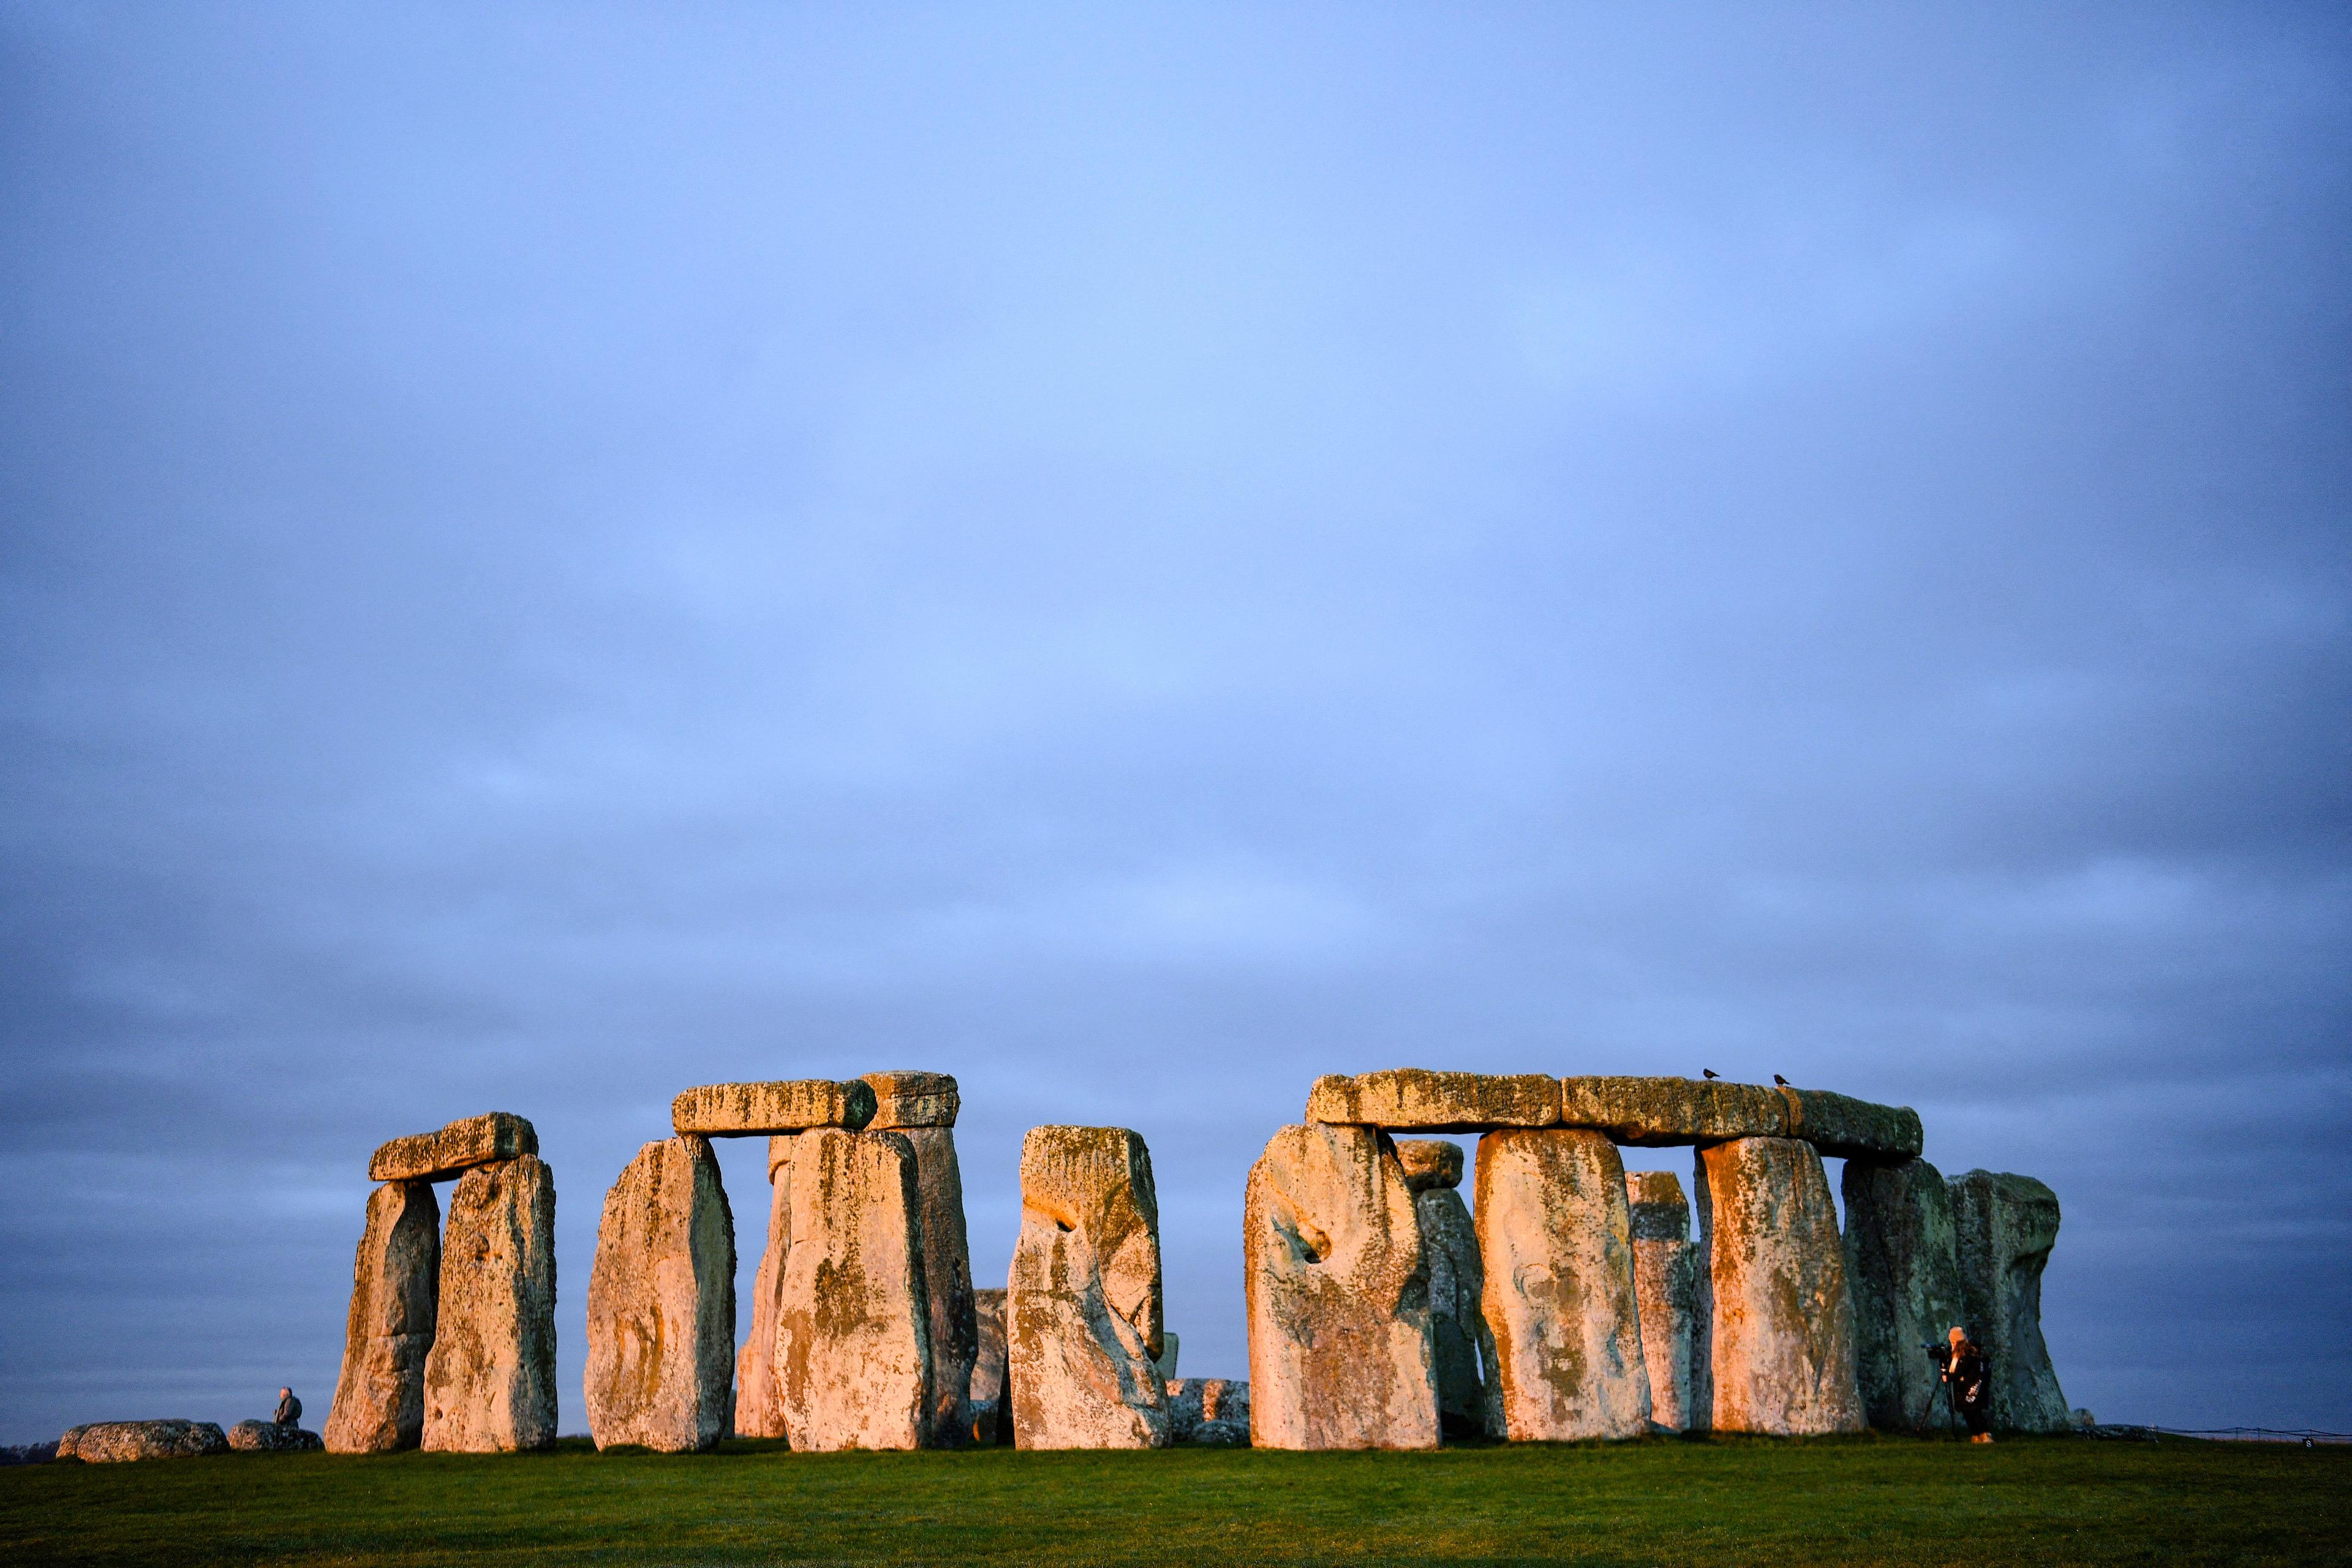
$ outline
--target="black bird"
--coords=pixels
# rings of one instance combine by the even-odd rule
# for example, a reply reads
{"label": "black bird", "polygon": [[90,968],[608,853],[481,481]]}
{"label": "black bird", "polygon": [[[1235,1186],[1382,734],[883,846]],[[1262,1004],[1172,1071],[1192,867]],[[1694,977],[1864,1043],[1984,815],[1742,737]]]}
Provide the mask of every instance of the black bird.
{"label": "black bird", "polygon": [[1789,1087],[1789,1081],[1781,1075],[1775,1073],[1772,1078],[1776,1085],[1783,1087]]}
{"label": "black bird", "polygon": [[1711,1068],[1703,1068],[1704,1077],[1707,1079],[1712,1080],[1719,1079],[1721,1075]]}

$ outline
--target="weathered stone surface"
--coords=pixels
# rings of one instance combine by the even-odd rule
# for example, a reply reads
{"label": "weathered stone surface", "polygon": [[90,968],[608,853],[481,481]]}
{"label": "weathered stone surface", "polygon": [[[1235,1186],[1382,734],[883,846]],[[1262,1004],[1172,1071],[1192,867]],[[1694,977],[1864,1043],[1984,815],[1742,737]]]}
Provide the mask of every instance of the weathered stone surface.
{"label": "weathered stone surface", "polygon": [[1251,1171],[1245,1190],[1244,1243],[1254,1447],[1287,1449],[1433,1448],[1440,1443],[1427,1275],[1414,1204],[1391,1140],[1373,1126],[1309,1123],[1279,1130]]}
{"label": "weathered stone surface", "polygon": [[453,1121],[437,1131],[396,1138],[377,1148],[370,1162],[370,1179],[379,1182],[448,1179],[472,1167],[539,1152],[535,1130],[526,1119],[508,1112],[492,1112]]}
{"label": "weathered stone surface", "polygon": [[1630,1220],[1622,1161],[1606,1136],[1588,1129],[1498,1131],[1480,1139],[1475,1172],[1475,1229],[1485,1269],[1484,1314],[1495,1345],[1504,1434],[1516,1440],[1559,1441],[1635,1436],[1648,1431],[1651,1402],[1634,1286]]}
{"label": "weathered stone surface", "polygon": [[1885,1106],[1831,1091],[1783,1087],[1779,1090],[1789,1109],[1789,1135],[1811,1142],[1824,1156],[1883,1160],[1917,1157],[1924,1145],[1923,1129],[1917,1113],[1910,1108]]}
{"label": "weathered stone surface", "polygon": [[1505,1127],[1543,1127],[1559,1123],[1560,1100],[1558,1080],[1540,1075],[1506,1076],[1401,1068],[1353,1076],[1324,1075],[1313,1084],[1306,1110],[1309,1122],[1370,1125],[1390,1129],[1465,1132]]}
{"label": "weathered stone surface", "polygon": [[698,1134],[709,1137],[769,1135],[824,1128],[857,1130],[867,1126],[876,1110],[873,1088],[860,1080],[784,1080],[699,1086],[684,1091],[673,1099],[673,1130],[679,1134]]}
{"label": "weathered stone surface", "polygon": [[1005,1331],[1006,1291],[1002,1289],[974,1290],[977,1348],[970,1386],[969,1401],[973,1442],[985,1446],[1011,1443],[1010,1404],[1005,1392],[1007,1352]]}
{"label": "weathered stone surface", "polygon": [[777,1311],[774,1367],[789,1441],[799,1450],[919,1448],[929,1437],[932,1373],[916,1158],[904,1132],[824,1129],[803,1133],[792,1159],[790,1244]]}
{"label": "weathered stone surface", "polygon": [[136,1460],[203,1457],[228,1452],[227,1441],[217,1424],[180,1419],[93,1423],[71,1428],[59,1438],[55,1456],[58,1459],[77,1458],[88,1463],[128,1462]]}
{"label": "weathered stone surface", "polygon": [[877,1108],[867,1128],[877,1131],[919,1128],[952,1128],[960,1110],[960,1089],[952,1075],[924,1071],[901,1070],[865,1074],[860,1080],[875,1091]]}
{"label": "weathered stone surface", "polygon": [[[946,1125],[908,1127],[901,1131],[915,1155],[922,1261],[925,1270],[932,1371],[931,1442],[938,1447],[961,1447],[970,1430],[969,1387],[978,1335],[961,1177],[953,1131]],[[952,1085],[943,1075],[893,1075],[939,1078]]]}
{"label": "weathered stone surface", "polygon": [[767,1162],[772,1191],[765,1243],[752,1289],[749,1333],[739,1353],[733,1425],[736,1435],[748,1437],[783,1437],[788,1436],[774,1367],[775,1330],[791,1241],[792,1164],[798,1134],[781,1134],[771,1137]]}
{"label": "weathered stone surface", "polygon": [[1166,1384],[1172,1442],[1180,1445],[1226,1447],[1249,1446],[1248,1383],[1244,1380],[1206,1379],[1176,1379]]}
{"label": "weathered stone surface", "polygon": [[[1454,1184],[1426,1185],[1414,1189],[1414,1204],[1428,1277],[1433,1358],[1442,1430],[1459,1436],[1501,1435],[1500,1389],[1486,1374],[1496,1364],[1496,1348],[1484,1315],[1485,1276],[1476,1234],[1468,1210]],[[1437,1145],[1452,1153],[1451,1167],[1458,1178],[1462,1153],[1457,1144]],[[1412,1163],[1402,1160],[1410,1187],[1414,1180]],[[1446,1163],[1432,1162],[1442,1175]],[[1401,1156],[1409,1146],[1399,1144]]]}
{"label": "weathered stone surface", "polygon": [[440,1212],[430,1183],[419,1180],[389,1183],[372,1191],[356,1257],[342,1365],[322,1440],[330,1452],[368,1453],[413,1448],[422,1440],[425,1367],[436,1334],[440,1265]]}
{"label": "weathered stone surface", "polygon": [[509,1161],[467,1170],[451,1194],[442,1251],[436,1334],[425,1363],[423,1447],[430,1451],[495,1452],[551,1447],[556,1438],[554,1188],[551,1168],[532,1154]]}
{"label": "weathered stone surface", "polygon": [[646,1144],[607,1192],[589,1285],[586,1320],[588,1352],[583,1384],[590,1429],[599,1448],[635,1444],[666,1453],[711,1447],[729,1429],[733,1379],[736,1258],[731,1214],[709,1141],[700,1136],[682,1136]]}
{"label": "weathered stone surface", "polygon": [[269,1453],[319,1451],[325,1447],[320,1436],[290,1424],[249,1419],[235,1424],[226,1434],[227,1447],[236,1451]]}
{"label": "weathered stone surface", "polygon": [[1417,1194],[1434,1189],[1458,1188],[1466,1168],[1462,1146],[1447,1140],[1396,1140],[1399,1161],[1410,1188]]}
{"label": "weathered stone surface", "polygon": [[1885,1432],[1926,1432],[1945,1419],[1939,1369],[1921,1347],[1942,1341],[1950,1327],[1962,1322],[1965,1312],[1958,1275],[1956,1232],[1948,1184],[1934,1166],[1917,1159],[1882,1163],[1853,1159],[1842,1174],[1847,1259],[1855,1312],[1858,1389],[1869,1425]]}
{"label": "weathered stone surface", "polygon": [[1748,1137],[1697,1150],[1694,1186],[1702,1233],[1701,1301],[1693,1414],[1705,1410],[1714,1429],[1795,1436],[1858,1431],[1865,1425],[1856,1383],[1855,1324],[1836,1213],[1818,1152],[1801,1140]]}
{"label": "weathered stone surface", "polygon": [[2031,1177],[1976,1170],[1948,1183],[1957,1237],[1959,1282],[1965,1308],[1964,1323],[1990,1357],[1991,1421],[1996,1428],[2032,1432],[2061,1432],[2068,1424],[2068,1407],[2053,1367],[2041,1325],[2042,1280],[2062,1218],[2053,1190]]}
{"label": "weathered stone surface", "polygon": [[1008,1285],[1007,1352],[1016,1446],[1024,1448],[1132,1448],[1165,1447],[1170,1440],[1164,1385],[1153,1358],[1162,1350],[1163,1330],[1156,1191],[1145,1141],[1129,1129],[1050,1126],[1031,1129],[1024,1141],[1021,1167],[1023,1217]]}
{"label": "weathered stone surface", "polygon": [[1772,1088],[1714,1080],[1664,1077],[1585,1076],[1562,1079],[1562,1125],[1601,1130],[1619,1143],[1644,1147],[1681,1146],[1756,1136],[1786,1136],[1789,1102]]}
{"label": "weathered stone surface", "polygon": [[1665,1430],[1688,1430],[1694,1426],[1694,1358],[1696,1347],[1699,1250],[1689,1239],[1689,1210],[1677,1177],[1667,1172],[1628,1173],[1627,1184],[1634,1263],[1635,1295],[1641,1317],[1643,1348],[1650,1382],[1653,1425]]}
{"label": "weathered stone surface", "polygon": [[1161,1352],[1153,1358],[1155,1366],[1161,1375],[1163,1382],[1176,1375],[1181,1345],[1179,1333],[1172,1330],[1163,1330]]}

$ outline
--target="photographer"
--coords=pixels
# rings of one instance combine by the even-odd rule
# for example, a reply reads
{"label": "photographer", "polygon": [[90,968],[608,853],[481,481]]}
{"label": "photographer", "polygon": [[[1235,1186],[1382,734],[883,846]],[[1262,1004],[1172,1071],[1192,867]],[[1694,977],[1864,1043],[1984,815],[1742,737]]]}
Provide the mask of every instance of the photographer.
{"label": "photographer", "polygon": [[1938,1364],[1953,1408],[1967,1426],[1972,1443],[1990,1444],[1993,1440],[1990,1429],[1990,1363],[1980,1347],[1969,1338],[1963,1327],[1954,1326],[1949,1331],[1948,1345],[1927,1347]]}

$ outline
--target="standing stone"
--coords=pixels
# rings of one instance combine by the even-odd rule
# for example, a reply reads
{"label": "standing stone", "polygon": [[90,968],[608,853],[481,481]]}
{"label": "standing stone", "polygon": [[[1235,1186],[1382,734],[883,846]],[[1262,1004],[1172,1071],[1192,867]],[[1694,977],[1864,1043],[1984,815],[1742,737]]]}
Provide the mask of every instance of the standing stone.
{"label": "standing stone", "polygon": [[1474,1225],[1457,1189],[1465,1169],[1462,1147],[1445,1140],[1414,1140],[1397,1142],[1400,1163],[1413,1197],[1428,1275],[1433,1362],[1442,1430],[1456,1436],[1501,1435],[1500,1384],[1490,1383],[1484,1370],[1495,1367],[1495,1344],[1484,1316],[1485,1277]]}
{"label": "standing stone", "polygon": [[1559,1441],[1633,1436],[1647,1432],[1651,1413],[1649,1381],[1635,1295],[1629,1213],[1622,1161],[1606,1136],[1587,1129],[1500,1131],[1481,1138],[1476,1163],[1475,1229],[1485,1270],[1484,1313],[1496,1347],[1505,1435],[1515,1440]]}
{"label": "standing stone", "polygon": [[467,1170],[453,1190],[442,1252],[436,1334],[426,1361],[422,1447],[428,1451],[495,1452],[551,1447],[556,1438],[554,1188],[551,1169],[533,1154]]}
{"label": "standing stone", "polygon": [[792,1160],[790,1237],[776,1320],[774,1368],[789,1441],[799,1450],[909,1449],[924,1446],[931,1405],[931,1364],[915,1156],[904,1134],[827,1129],[802,1133]]}
{"label": "standing stone", "polygon": [[1164,1385],[1154,1359],[1164,1347],[1156,1190],[1145,1141],[1128,1129],[1049,1126],[1032,1129],[1024,1140],[1021,1166],[1023,1219],[1008,1286],[1007,1352],[1016,1446],[1024,1448],[1139,1448],[1166,1447],[1171,1439]]}
{"label": "standing stone", "polygon": [[1007,1350],[1005,1330],[1006,1290],[1001,1289],[975,1290],[976,1354],[969,1389],[973,1442],[985,1446],[1009,1445],[1012,1440],[1010,1405],[1006,1398]]}
{"label": "standing stone", "polygon": [[750,1332],[739,1353],[734,1431],[742,1437],[784,1438],[787,1433],[774,1367],[775,1331],[791,1239],[792,1160],[798,1134],[778,1134],[770,1139],[767,1162],[772,1194],[765,1244],[753,1285]]}
{"label": "standing stone", "polygon": [[1288,1449],[1435,1448],[1440,1440],[1427,1273],[1413,1199],[1391,1139],[1371,1126],[1310,1123],[1280,1129],[1250,1173],[1245,1192],[1244,1245],[1254,1447]]}
{"label": "standing stone", "polygon": [[978,1336],[961,1176],[952,1129],[961,1104],[955,1078],[940,1072],[895,1071],[866,1075],[861,1080],[875,1092],[877,1107],[869,1130],[900,1131],[915,1153],[933,1374],[930,1427],[933,1443],[952,1447],[968,1441],[972,1424],[969,1390]]}
{"label": "standing stone", "polygon": [[424,1422],[425,1368],[436,1332],[441,1248],[439,1208],[429,1182],[391,1182],[372,1191],[355,1262],[343,1359],[331,1413],[321,1436],[329,1452],[373,1453],[417,1447]]}
{"label": "standing stone", "polygon": [[1249,1447],[1248,1384],[1246,1381],[1195,1378],[1171,1380],[1167,1386],[1172,1443],[1179,1445],[1227,1447]]}
{"label": "standing stone", "polygon": [[1885,1432],[1929,1432],[1947,1418],[1939,1368],[1922,1346],[1943,1342],[1949,1328],[1963,1321],[1965,1307],[1960,1289],[1952,1204],[1947,1184],[1934,1166],[1917,1158],[1885,1163],[1849,1158],[1841,1181],[1846,1215],[1845,1242],[1856,1323],[1858,1388],[1869,1426]]}
{"label": "standing stone", "polygon": [[1835,1210],[1819,1154],[1811,1144],[1796,1140],[1759,1136],[1699,1148],[1694,1183],[1706,1264],[1701,1276],[1700,1348],[1695,1358],[1695,1405],[1717,1430],[1793,1436],[1860,1431],[1865,1426],[1856,1382],[1854,1316]]}
{"label": "standing stone", "polygon": [[2048,1353],[2040,1321],[2042,1277],[2061,1224],[2058,1200],[2051,1187],[2031,1177],[1977,1170],[1954,1179],[1948,1184],[1957,1235],[1959,1281],[1966,1310],[1962,1321],[1990,1360],[1990,1419],[1996,1428],[2031,1432],[2063,1431],[2070,1415]]}
{"label": "standing stone", "polygon": [[1627,1182],[1634,1264],[1635,1294],[1640,1311],[1643,1353],[1648,1367],[1654,1426],[1673,1432],[1706,1427],[1707,1418],[1694,1405],[1694,1356],[1696,1352],[1699,1262],[1698,1249],[1689,1239],[1689,1210],[1677,1178],[1670,1172],[1629,1173]]}
{"label": "standing stone", "polygon": [[609,1190],[601,1223],[588,1294],[585,1394],[590,1429],[600,1449],[626,1443],[669,1453],[709,1448],[728,1431],[733,1371],[735,1248],[731,1215],[709,1141],[698,1135],[646,1143]]}

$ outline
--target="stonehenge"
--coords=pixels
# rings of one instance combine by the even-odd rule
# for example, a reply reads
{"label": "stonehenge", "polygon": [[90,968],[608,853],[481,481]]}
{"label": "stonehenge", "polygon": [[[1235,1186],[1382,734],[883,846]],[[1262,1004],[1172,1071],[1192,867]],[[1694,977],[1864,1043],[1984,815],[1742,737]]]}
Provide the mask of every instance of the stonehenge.
{"label": "stonehenge", "polygon": [[1444,1140],[1399,1141],[1398,1156],[1413,1199],[1428,1274],[1433,1361],[1442,1431],[1455,1436],[1502,1435],[1498,1386],[1489,1386],[1487,1373],[1495,1364],[1494,1342],[1484,1315],[1485,1276],[1475,1230],[1458,1190],[1465,1164],[1460,1145]]}
{"label": "stonehenge", "polygon": [[87,1463],[124,1462],[147,1459],[206,1457],[229,1451],[227,1440],[217,1424],[178,1419],[90,1423],[70,1428],[58,1439],[54,1457],[57,1460],[78,1459]]}
{"label": "stonehenge", "polygon": [[1860,1431],[1864,1425],[1855,1371],[1856,1330],[1837,1216],[1818,1152],[1809,1142],[1781,1137],[1744,1137],[1697,1148],[1694,1184],[1705,1260],[1700,1277],[1694,1405],[1717,1431],[1811,1435]]}
{"label": "stonehenge", "polygon": [[1707,1422],[1696,1418],[1693,1400],[1696,1329],[1698,1252],[1690,1240],[1690,1210],[1677,1177],[1667,1172],[1628,1173],[1626,1182],[1634,1268],[1634,1290],[1641,1321],[1642,1345],[1649,1376],[1652,1425],[1667,1432],[1704,1428]]}
{"label": "stonehenge", "polygon": [[423,1434],[425,1363],[435,1337],[440,1274],[440,1212],[429,1181],[393,1179],[370,1194],[364,1228],[355,1259],[344,1356],[333,1404],[321,1436],[329,1452],[372,1453],[416,1447]]}
{"label": "stonehenge", "polygon": [[1992,1360],[1991,1421],[1996,1428],[2033,1432],[2063,1431],[2070,1413],[2048,1354],[2040,1321],[2042,1279],[2060,1224],[2059,1200],[2047,1185],[2031,1177],[1974,1170],[1948,1183],[1955,1232],[1964,1322]]}
{"label": "stonehenge", "polygon": [[[1962,1323],[1990,1353],[1996,1428],[2063,1431],[2070,1418],[2040,1326],[2041,1281],[2060,1226],[2057,1196],[2032,1178],[1976,1171],[1947,1182],[1927,1161],[1917,1113],[1825,1090],[1672,1078],[1505,1076],[1408,1068],[1314,1079],[1303,1121],[1276,1131],[1248,1173],[1242,1209],[1249,1380],[1178,1376],[1178,1336],[1165,1328],[1157,1195],[1146,1142],[1129,1128],[1036,1126],[1021,1146],[1021,1223],[1004,1289],[974,1290],[955,1129],[961,1096],[952,1076],[921,1071],[697,1086],[672,1100],[670,1136],[644,1144],[607,1191],[588,1289],[585,1411],[596,1446],[705,1450],[729,1436],[782,1438],[795,1450],[943,1447],[1150,1448],[1182,1444],[1301,1449],[1432,1449],[1451,1436],[1559,1441],[1710,1430],[1786,1436],[1937,1429],[1941,1384],[1922,1345]],[[553,1181],[529,1121],[495,1111],[380,1145],[353,1269],[342,1366],[322,1444],[335,1454],[543,1449],[555,1442]],[[68,1432],[58,1455],[99,1459],[309,1446],[299,1428],[177,1423],[101,1423]],[[765,1138],[770,1220],[739,1352],[734,1222],[711,1139]],[[1694,1150],[1689,1195],[1672,1173],[1624,1170],[1622,1148]],[[1822,1160],[1842,1160],[1843,1225]],[[1477,1134],[1472,1192],[1464,1146],[1436,1134]]]}
{"label": "stonehenge", "polygon": [[1253,1447],[1290,1449],[1434,1448],[1441,1440],[1427,1274],[1414,1199],[1392,1140],[1377,1126],[1311,1122],[1278,1130],[1249,1173],[1244,1194],[1244,1258],[1250,1377],[1250,1431]]}
{"label": "stonehenge", "polygon": [[784,1263],[775,1321],[773,1367],[785,1435],[794,1450],[908,1449],[923,1447],[931,1435],[933,1373],[915,1153],[903,1133],[825,1128],[801,1134],[791,1164],[791,1243]]}
{"label": "stonehenge", "polygon": [[1961,1290],[1952,1199],[1945,1180],[1933,1165],[1918,1158],[1884,1163],[1849,1160],[1842,1178],[1848,1266],[1855,1313],[1858,1385],[1866,1418],[1875,1430],[1924,1433],[1948,1419],[1938,1366],[1923,1350],[1969,1316]]}
{"label": "stonehenge", "polygon": [[554,1191],[551,1171],[532,1153],[467,1169],[451,1194],[443,1244],[436,1334],[424,1368],[424,1416],[420,1447],[428,1451],[495,1452],[551,1448],[556,1437]]}
{"label": "stonehenge", "polygon": [[[492,1112],[451,1122],[436,1131],[392,1139],[374,1151],[368,1170],[380,1185],[371,1194],[355,1260],[341,1377],[321,1440],[328,1452],[355,1455],[414,1447],[486,1452],[549,1447],[555,1436],[553,1183],[530,1121],[508,1112]],[[431,1183],[455,1178],[446,1235]]]}
{"label": "stonehenge", "polygon": [[1014,1444],[1022,1448],[1142,1448],[1168,1447],[1171,1436],[1164,1383],[1157,1364],[1163,1331],[1157,1200],[1148,1150],[1139,1135],[1122,1128],[1045,1126],[1028,1131],[1021,1159],[1022,1224],[1012,1263],[1006,1302],[1007,1378],[1013,1404]]}
{"label": "stonehenge", "polygon": [[729,1428],[735,1346],[735,1249],[731,1216],[709,1142],[697,1134],[646,1143],[610,1188],[603,1214],[587,1300],[588,1357],[583,1386],[591,1433],[600,1449],[625,1444],[673,1452],[710,1448]]}
{"label": "stonehenge", "polygon": [[1495,1347],[1503,1434],[1515,1440],[1561,1441],[1635,1436],[1648,1430],[1653,1404],[1636,1296],[1629,1209],[1622,1158],[1605,1135],[1589,1129],[1506,1129],[1481,1137],[1476,1160],[1475,1226],[1485,1274],[1483,1310]]}

